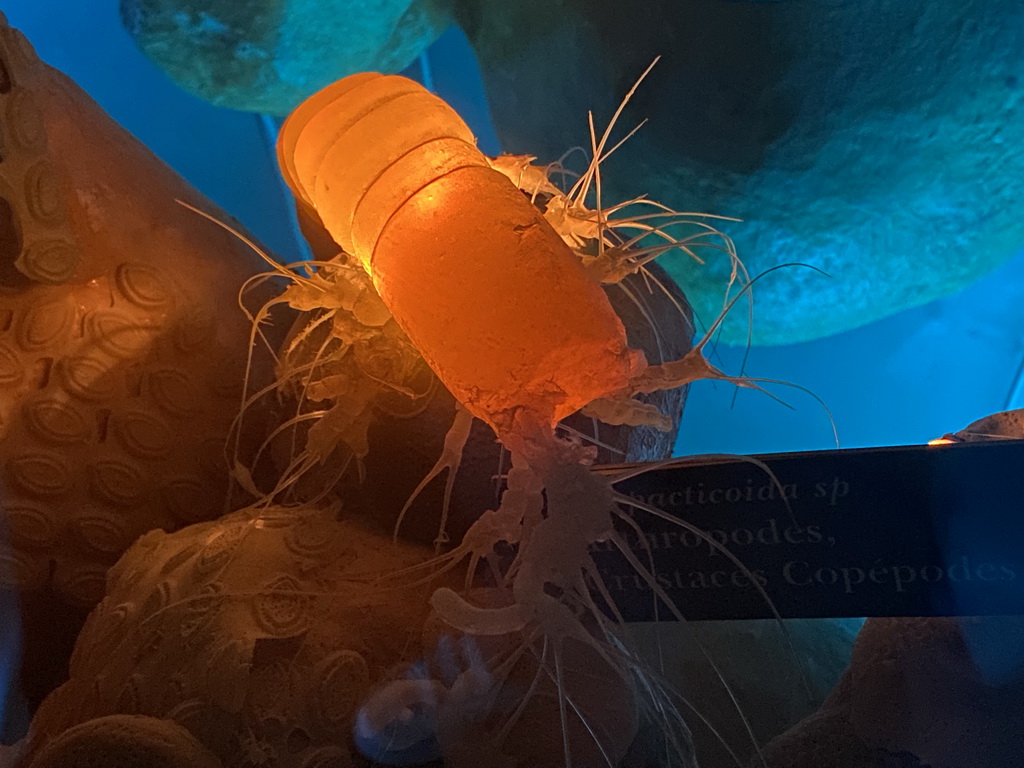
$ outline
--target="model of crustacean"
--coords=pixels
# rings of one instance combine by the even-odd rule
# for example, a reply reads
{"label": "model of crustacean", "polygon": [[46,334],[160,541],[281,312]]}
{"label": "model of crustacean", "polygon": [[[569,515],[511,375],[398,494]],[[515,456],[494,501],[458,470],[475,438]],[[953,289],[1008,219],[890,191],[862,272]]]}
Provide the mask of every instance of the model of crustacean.
{"label": "model of crustacean", "polygon": [[[637,272],[664,250],[709,247],[724,251],[743,275],[728,240],[702,220],[640,199],[605,208],[600,198],[600,164],[612,151],[610,129],[592,141],[593,162],[567,193],[527,158],[486,158],[476,149],[471,132],[451,108],[417,84],[401,77],[361,74],[341,80],[303,103],[283,125],[278,146],[281,170],[307,215],[318,217],[344,253],[313,276],[296,276],[294,293],[301,301],[332,308],[353,289],[337,272],[360,270],[409,340],[462,405],[431,478],[447,469],[450,485],[473,417],[485,421],[512,455],[506,489],[497,508],[485,511],[458,544],[437,559],[434,571],[444,573],[467,561],[464,590],[440,586],[430,598],[436,617],[458,636],[485,647],[504,637],[483,666],[467,661],[459,674],[414,687],[398,682],[377,692],[365,706],[375,717],[363,721],[366,740],[410,711],[432,710],[442,756],[452,766],[529,764],[508,734],[549,699],[558,703],[550,713],[561,739],[542,765],[617,765],[633,737],[636,718],[622,717],[603,730],[567,682],[582,653],[610,668],[632,705],[661,719],[670,759],[685,760],[689,737],[668,693],[652,681],[594,600],[597,594],[616,610],[587,549],[596,542],[612,542],[677,617],[680,613],[620,535],[619,528],[635,524],[619,505],[639,506],[586,468],[594,452],[580,442],[556,435],[558,420],[579,410],[612,423],[666,425],[665,416],[633,396],[706,378],[720,378],[751,387],[751,380],[729,377],[706,362],[702,351],[712,331],[684,358],[650,366],[641,352],[631,348],[601,286]],[[523,659],[532,662],[532,682],[510,691],[509,678]],[[446,543],[443,512],[438,545]],[[639,504],[648,514],[665,514]]]}
{"label": "model of crustacean", "polygon": [[[275,511],[264,504],[210,525],[189,527],[178,538],[159,532],[215,515],[223,509],[223,447],[242,387],[247,323],[237,315],[220,323],[215,313],[256,270],[240,242],[206,225],[183,207],[209,210],[208,203],[160,166],[148,186],[127,197],[108,192],[136,188],[126,175],[146,153],[65,80],[36,60],[23,37],[3,26],[4,66],[12,87],[0,95],[15,118],[3,178],[27,184],[28,198],[11,194],[3,212],[13,220],[9,276],[25,294],[4,294],[11,307],[0,348],[11,351],[4,408],[24,405],[6,417],[5,468],[14,501],[8,508],[14,535],[16,575],[31,587],[51,576],[65,595],[89,604],[108,592],[79,641],[70,681],[49,699],[33,722],[27,756],[60,761],[58,747],[139,729],[140,738],[187,738],[142,720],[167,717],[185,726],[216,754],[229,729],[204,732],[202,726],[224,724],[224,711],[241,723],[228,746],[252,756],[279,751],[297,766],[344,758],[361,698],[355,741],[367,754],[392,761],[407,747],[431,757],[443,740],[454,762],[466,700],[450,694],[490,671],[470,648],[488,646],[488,640],[434,620],[426,648],[412,642],[401,648],[377,642],[400,586],[391,582],[382,608],[366,582],[337,575],[285,534],[293,527],[321,527],[307,537],[341,538],[345,545],[324,546],[333,567],[344,570],[371,558],[377,571],[399,570],[425,555],[402,556],[308,508]],[[490,644],[495,652],[511,651],[485,731],[502,718],[508,740],[559,714],[558,697],[568,692],[579,721],[568,726],[578,756],[626,750],[638,722],[629,681],[603,652],[569,637],[560,683],[533,681],[547,663],[522,652],[520,635],[511,633]],[[296,281],[284,300],[298,306],[298,288],[321,308],[324,283],[352,323],[333,322],[330,332],[352,346],[362,378],[346,390],[362,411],[340,431],[349,439],[365,430],[369,398],[421,364],[420,351],[392,316],[361,265],[339,261]],[[296,691],[313,691],[325,648],[343,655],[348,672],[330,679],[331,695],[345,697],[345,707],[316,699],[293,711],[296,726],[284,735],[257,695],[242,689],[272,690],[297,642],[301,673],[285,682]],[[266,629],[263,614],[308,607],[323,598],[325,623],[345,637],[335,644],[305,626]],[[417,591],[395,625],[420,631],[430,609],[429,592]],[[560,727],[551,741],[536,740],[517,760],[539,765],[562,752]],[[476,670],[468,677],[439,661],[438,648],[452,632],[466,652],[455,660]],[[594,669],[603,689],[622,690],[621,706],[605,708],[594,690]],[[447,442],[450,457],[471,419],[464,410]],[[615,734],[607,744],[592,741],[584,731],[602,722]],[[613,423],[665,422],[646,408]],[[138,534],[144,536],[107,579],[106,569]],[[316,424],[331,436],[344,406]],[[116,148],[133,160],[124,166],[104,161]],[[310,337],[301,328],[281,360]],[[501,604],[507,596],[501,591],[473,598]],[[229,254],[220,261],[206,258],[205,245]],[[151,243],[145,254],[130,254],[131,242]],[[410,671],[421,657],[430,660],[419,678]],[[430,692],[446,714],[421,704]],[[274,571],[275,550],[293,558]],[[622,323],[608,315],[603,324],[622,334]],[[184,248],[198,230],[203,248]],[[152,220],[165,221],[157,236],[149,236]],[[32,440],[48,447],[21,455]],[[395,352],[402,362],[397,372],[387,367]],[[333,717],[331,729],[316,731],[325,716]],[[359,623],[367,612],[377,617],[369,628]],[[57,511],[73,516],[70,522],[53,520]],[[181,270],[166,268],[173,255]],[[65,544],[73,554],[53,555]],[[506,173],[530,172],[510,165]]]}

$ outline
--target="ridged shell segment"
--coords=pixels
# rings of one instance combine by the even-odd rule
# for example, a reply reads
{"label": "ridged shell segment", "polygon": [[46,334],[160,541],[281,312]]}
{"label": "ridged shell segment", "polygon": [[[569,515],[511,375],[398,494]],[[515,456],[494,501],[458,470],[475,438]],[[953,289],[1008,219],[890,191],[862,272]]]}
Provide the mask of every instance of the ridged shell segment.
{"label": "ridged shell segment", "polygon": [[278,143],[279,161],[286,180],[299,199],[318,214],[337,242],[347,251],[356,255],[370,273],[374,245],[390,213],[432,180],[457,168],[469,166],[488,167],[486,159],[476,148],[472,132],[452,108],[418,84],[404,77],[365,73],[342,79],[304,102],[285,122]]}

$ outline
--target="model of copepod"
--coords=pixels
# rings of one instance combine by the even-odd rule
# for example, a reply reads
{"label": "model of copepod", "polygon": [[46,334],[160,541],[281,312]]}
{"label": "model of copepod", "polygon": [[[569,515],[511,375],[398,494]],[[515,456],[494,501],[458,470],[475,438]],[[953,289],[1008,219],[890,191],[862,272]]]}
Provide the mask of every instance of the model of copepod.
{"label": "model of copepod", "polygon": [[[495,509],[484,511],[459,543],[433,561],[431,577],[467,564],[464,589],[437,588],[430,601],[437,619],[474,647],[457,675],[396,681],[375,694],[357,719],[356,742],[376,760],[406,762],[400,752],[432,731],[448,766],[618,766],[636,733],[637,711],[662,721],[666,753],[688,753],[689,735],[667,692],[621,639],[615,605],[589,553],[596,542],[616,546],[678,619],[681,614],[619,532],[636,524],[620,505],[638,507],[702,534],[683,522],[616,492],[612,482],[589,471],[594,449],[556,433],[558,420],[580,410],[607,423],[668,427],[668,418],[634,396],[712,377],[754,387],[753,380],[728,376],[708,363],[703,352],[720,319],[686,357],[650,366],[641,351],[628,347],[624,328],[600,285],[619,281],[668,249],[718,248],[733,260],[735,275],[745,277],[729,240],[698,215],[681,214],[641,198],[606,208],[601,201],[600,165],[615,149],[609,136],[632,90],[600,139],[591,124],[591,163],[566,192],[527,157],[486,158],[466,125],[447,104],[410,79],[367,73],[347,77],[309,98],[284,123],[277,147],[282,172],[305,213],[321,221],[343,253],[311,274],[290,274],[294,284],[277,300],[321,312],[292,338],[281,359],[317,329],[328,328],[319,358],[333,339],[340,354],[355,355],[372,347],[392,363],[382,369],[402,371],[410,348],[418,352],[461,405],[438,462],[424,484],[448,469],[448,497],[473,417],[485,421],[512,456],[506,489]],[[323,413],[322,427],[293,461],[268,499],[289,488],[301,472],[327,455],[325,435],[365,453],[366,399],[350,377],[340,406]],[[526,755],[508,735],[546,706],[558,735],[556,755]],[[602,720],[594,705],[610,694],[626,704],[622,714]],[[357,364],[367,383],[384,379],[378,353],[374,369]],[[308,369],[290,369],[309,390]],[[581,663],[593,671],[588,686],[581,682]],[[443,515],[437,544],[446,544]]]}

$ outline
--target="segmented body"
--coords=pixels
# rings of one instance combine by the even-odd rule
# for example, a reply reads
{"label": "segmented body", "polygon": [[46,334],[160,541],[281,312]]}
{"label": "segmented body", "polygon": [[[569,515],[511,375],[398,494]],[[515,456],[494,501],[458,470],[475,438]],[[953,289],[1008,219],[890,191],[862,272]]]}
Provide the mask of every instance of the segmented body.
{"label": "segmented body", "polygon": [[296,110],[283,127],[279,144],[282,168],[296,195],[316,213],[340,246],[360,259],[389,310],[441,380],[471,413],[492,425],[503,439],[515,439],[519,419],[549,427],[593,400],[623,389],[644,366],[643,354],[627,347],[624,328],[601,290],[569,248],[525,196],[476,149],[471,132],[452,109],[417,84],[400,77],[354,75],[324,90]]}
{"label": "segmented body", "polygon": [[[593,414],[621,423],[665,425],[664,416],[630,399],[634,393],[674,387],[699,378],[729,378],[705,362],[702,342],[685,359],[649,367],[641,352],[628,348],[623,327],[599,285],[641,268],[645,260],[670,247],[687,251],[714,228],[698,225],[698,235],[679,240],[666,233],[679,216],[656,206],[653,213],[609,221],[607,211],[588,209],[583,202],[606,150],[594,140],[594,166],[570,194],[563,194],[526,158],[487,159],[476,149],[469,129],[445,103],[405,78],[363,74],[346,78],[312,97],[285,122],[278,145],[282,172],[300,202],[366,270],[385,305],[443,383],[471,414],[489,423],[514,457],[506,491],[497,509],[484,512],[462,542],[440,560],[445,569],[468,557],[465,594],[439,589],[432,602],[439,617],[468,636],[519,636],[518,648],[498,668],[507,670],[527,654],[557,683],[563,732],[569,734],[573,717],[587,721],[564,687],[562,650],[569,641],[587,645],[623,682],[631,679],[633,660],[620,646],[591,593],[602,584],[588,550],[594,542],[622,542],[616,531],[621,497],[584,467],[594,452],[555,436],[557,420],[589,405]],[[502,681],[469,668],[447,697],[448,712],[466,712],[456,699],[493,700]],[[474,605],[469,597],[480,561],[486,561],[505,596],[504,605]],[[461,448],[448,442],[432,477],[446,467],[454,474]],[[620,737],[613,748],[597,743],[610,767],[624,747]],[[639,237],[661,238],[665,245],[640,249]],[[567,735],[562,763],[571,767],[573,747]],[[500,544],[516,549],[511,564],[496,549]],[[637,238],[620,235],[617,228],[639,234]],[[509,716],[511,722],[522,716],[522,707]]]}

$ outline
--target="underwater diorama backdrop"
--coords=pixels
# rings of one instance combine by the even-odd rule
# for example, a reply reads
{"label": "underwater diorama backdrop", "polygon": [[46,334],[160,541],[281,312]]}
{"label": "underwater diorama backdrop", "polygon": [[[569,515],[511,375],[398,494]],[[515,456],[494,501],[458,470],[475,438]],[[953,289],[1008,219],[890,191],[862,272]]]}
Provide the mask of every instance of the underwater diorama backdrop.
{"label": "underwater diorama backdrop", "polygon": [[[629,6],[575,2],[121,2],[96,7],[11,2],[11,20],[143,141],[132,139],[66,77],[40,64],[23,34],[0,28],[4,253],[2,470],[12,542],[5,577],[24,602],[25,648],[9,731],[57,684],[84,611],[98,603],[71,657],[71,676],[39,709],[30,738],[0,757],[40,768],[139,752],[174,765],[403,765],[444,757],[449,766],[595,764],[729,765],[815,708],[845,667],[857,622],[790,622],[785,643],[776,626],[741,623],[695,628],[701,644],[685,650],[677,632],[666,668],[713,729],[702,731],[645,661],[664,651],[663,627],[646,638],[648,656],[621,642],[593,601],[591,544],[618,541],[630,502],[579,462],[658,459],[671,452],[781,450],[834,445],[827,404],[854,444],[922,441],[1020,401],[1024,351],[1021,92],[1024,10],[1011,2],[874,3],[706,0]],[[949,767],[1012,760],[1014,741],[995,715],[978,719],[979,744],[914,723],[949,716],[969,731],[992,681],[974,676],[964,637],[1019,636],[1019,622],[869,622],[845,678],[822,709],[754,759],[777,765],[918,765],[912,751]],[[378,87],[436,115],[453,154],[394,169],[386,134],[420,144],[420,127],[377,102]],[[476,284],[445,282],[429,264],[400,259],[411,242],[423,257],[453,242]],[[605,203],[649,196],[661,222],[593,213],[587,187],[600,185]],[[410,80],[357,75],[305,102],[272,150],[282,116],[324,85],[364,69],[405,72],[448,98],[454,112]],[[704,336],[744,278],[729,241],[702,222],[731,234],[754,285],[753,326],[742,299],[711,338]],[[702,234],[653,249],[620,233],[632,226],[657,237],[695,217]],[[758,389],[767,377],[812,389],[772,389],[800,409],[794,417]],[[963,710],[920,708],[920,680],[937,680],[927,699],[968,701]],[[486,160],[455,113],[467,118],[486,154],[514,151],[540,160]],[[470,233],[487,231],[496,260],[476,263]],[[703,649],[721,651],[734,687],[723,689]],[[367,107],[380,130],[351,130],[343,115]],[[720,381],[686,396],[685,390],[628,398],[705,377]],[[628,91],[616,136],[605,146],[600,133]],[[181,181],[149,149],[169,160],[224,210]],[[139,56],[140,51],[202,102],[180,92]],[[420,478],[446,476],[410,507]],[[897,656],[905,673],[897,680],[877,660]],[[607,158],[597,173],[571,146]],[[280,267],[313,255],[320,271]],[[1012,692],[994,705],[1012,720]],[[492,475],[508,478],[499,504]],[[793,649],[809,677],[794,675]],[[231,214],[269,244],[273,257]],[[648,119],[620,148],[614,141]]]}

